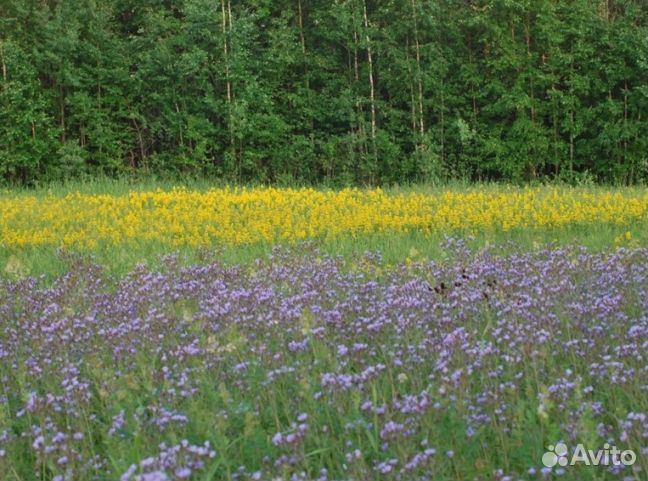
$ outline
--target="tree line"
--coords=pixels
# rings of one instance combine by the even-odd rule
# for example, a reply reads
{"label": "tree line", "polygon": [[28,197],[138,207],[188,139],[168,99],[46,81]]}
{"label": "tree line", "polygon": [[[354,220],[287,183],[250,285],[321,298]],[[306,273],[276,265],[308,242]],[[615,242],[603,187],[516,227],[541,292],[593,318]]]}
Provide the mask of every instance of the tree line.
{"label": "tree line", "polygon": [[0,179],[7,183],[30,183],[81,176],[141,174],[214,176],[230,182],[283,182],[345,184],[371,184],[450,179],[521,181],[548,178],[573,182],[582,179],[631,184],[646,180],[648,165],[648,6],[644,0],[31,0],[0,0]]}

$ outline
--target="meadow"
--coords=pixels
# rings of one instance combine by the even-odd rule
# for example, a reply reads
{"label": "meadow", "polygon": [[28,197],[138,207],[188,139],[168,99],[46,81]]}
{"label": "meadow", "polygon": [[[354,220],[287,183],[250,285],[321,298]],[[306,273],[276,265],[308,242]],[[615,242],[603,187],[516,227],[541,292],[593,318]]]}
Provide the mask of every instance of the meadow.
{"label": "meadow", "polygon": [[[143,185],[104,182],[0,193],[0,477],[12,481],[321,480],[644,480],[648,474],[648,195],[646,188],[467,186],[340,190]],[[543,464],[543,454],[563,442],[571,454],[579,443],[592,450],[613,446],[636,453],[634,462],[599,466]]]}
{"label": "meadow", "polygon": [[50,278],[69,269],[60,252],[80,252],[92,256],[114,274],[123,275],[138,264],[156,265],[161,256],[173,252],[187,265],[213,255],[227,263],[248,263],[266,255],[277,245],[291,246],[306,240],[315,241],[324,252],[352,257],[378,250],[388,263],[404,262],[412,251],[432,260],[443,256],[442,242],[447,235],[460,237],[472,248],[495,247],[503,252],[531,250],[550,245],[579,245],[594,249],[648,244],[648,193],[645,188],[563,187],[548,186],[520,187],[492,184],[476,185],[420,186],[380,189],[247,188],[213,187],[206,183],[194,182],[182,187],[156,182],[131,183],[105,180],[67,185],[52,184],[36,190],[0,191],[0,267],[5,266],[4,275],[46,274]]}

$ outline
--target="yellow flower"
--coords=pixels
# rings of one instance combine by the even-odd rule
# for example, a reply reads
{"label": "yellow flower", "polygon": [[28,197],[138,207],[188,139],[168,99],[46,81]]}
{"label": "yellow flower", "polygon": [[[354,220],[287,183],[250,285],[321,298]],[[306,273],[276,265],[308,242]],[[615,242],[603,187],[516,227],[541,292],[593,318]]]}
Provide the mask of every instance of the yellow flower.
{"label": "yellow flower", "polygon": [[[617,190],[543,187],[499,190],[472,188],[463,191],[390,193],[380,189],[364,190],[353,188],[336,191],[321,191],[310,188],[298,189],[261,188],[249,189],[237,187],[196,191],[174,189],[170,191],[132,192],[126,195],[90,195],[74,193],[63,196],[0,195],[0,245],[8,248],[50,245],[91,249],[137,241],[152,242],[172,246],[243,245],[257,243],[293,242],[305,239],[333,240],[345,236],[356,238],[364,235],[418,232],[426,236],[441,232],[470,234],[540,227],[553,228],[576,224],[582,225],[608,223],[624,226],[644,220],[648,214],[648,193],[644,190],[621,189]],[[411,250],[410,260],[418,260],[418,251]],[[629,230],[623,240],[633,240]]]}

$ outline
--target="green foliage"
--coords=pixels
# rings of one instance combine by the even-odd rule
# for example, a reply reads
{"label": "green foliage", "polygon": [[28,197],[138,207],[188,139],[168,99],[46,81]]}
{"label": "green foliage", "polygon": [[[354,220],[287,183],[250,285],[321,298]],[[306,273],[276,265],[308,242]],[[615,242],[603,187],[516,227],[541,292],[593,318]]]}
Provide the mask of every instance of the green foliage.
{"label": "green foliage", "polygon": [[632,184],[648,181],[648,137],[644,126],[648,113],[648,40],[645,35],[648,7],[639,1],[590,2],[586,0],[518,2],[487,0],[475,2],[429,1],[381,2],[366,0],[325,1],[195,0],[128,0],[47,2],[0,0],[0,182],[25,184],[83,176],[157,174],[165,177],[206,176],[235,182],[320,183],[331,185],[395,183],[456,179],[530,181],[547,177],[572,182],[585,176],[595,181]]}
{"label": "green foliage", "polygon": [[42,175],[49,153],[57,147],[53,138],[57,129],[51,125],[47,111],[47,103],[44,92],[40,86],[34,70],[29,62],[25,51],[12,41],[0,40],[0,62],[2,71],[0,81],[0,177],[10,181],[26,183]]}

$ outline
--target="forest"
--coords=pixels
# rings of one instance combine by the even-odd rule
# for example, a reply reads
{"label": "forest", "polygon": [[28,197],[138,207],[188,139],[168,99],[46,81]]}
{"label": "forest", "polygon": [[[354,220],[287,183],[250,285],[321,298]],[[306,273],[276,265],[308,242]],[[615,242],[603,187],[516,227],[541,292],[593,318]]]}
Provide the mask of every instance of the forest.
{"label": "forest", "polygon": [[522,182],[547,180],[631,184],[644,183],[648,176],[648,4],[638,0],[381,0],[0,0],[0,182],[9,185],[33,185],[48,181],[105,176],[207,177],[233,183],[348,185],[378,185],[449,180]]}

